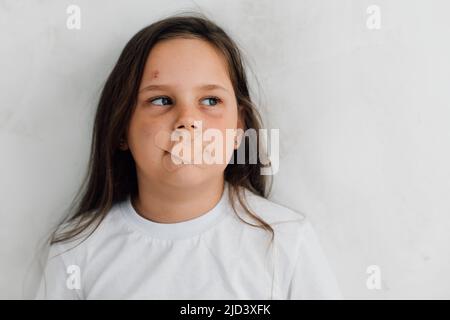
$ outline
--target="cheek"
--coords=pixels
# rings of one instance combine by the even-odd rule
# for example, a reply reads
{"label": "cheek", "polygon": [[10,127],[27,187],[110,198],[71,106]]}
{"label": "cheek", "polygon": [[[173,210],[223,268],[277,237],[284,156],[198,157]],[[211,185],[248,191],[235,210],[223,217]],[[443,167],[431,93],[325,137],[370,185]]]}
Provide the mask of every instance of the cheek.
{"label": "cheek", "polygon": [[230,107],[230,109],[224,112],[220,115],[221,116],[216,118],[212,117],[208,119],[208,127],[218,129],[222,131],[225,131],[225,129],[235,129],[237,125],[237,111],[232,107]]}
{"label": "cheek", "polygon": [[158,144],[160,132],[164,131],[160,124],[159,125],[153,121],[146,119],[136,117],[130,122],[129,135],[128,142],[132,153],[138,157],[142,157],[146,158],[151,157],[158,154],[157,151],[162,148]]}
{"label": "cheek", "polygon": [[209,119],[208,126],[206,127],[211,128],[218,129],[222,133],[223,145],[225,146],[226,141],[227,137],[227,133],[226,135],[227,130],[233,130],[237,128],[237,112],[233,110],[225,113],[219,118],[215,119]]}

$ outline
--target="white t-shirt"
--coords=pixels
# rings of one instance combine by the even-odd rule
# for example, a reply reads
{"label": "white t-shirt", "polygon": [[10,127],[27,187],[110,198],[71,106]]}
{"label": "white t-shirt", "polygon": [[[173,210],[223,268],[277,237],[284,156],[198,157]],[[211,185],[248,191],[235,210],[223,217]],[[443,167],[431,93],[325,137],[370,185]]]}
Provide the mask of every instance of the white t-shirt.
{"label": "white t-shirt", "polygon": [[[231,206],[226,183],[222,198],[212,210],[196,218],[178,223],[156,223],[137,214],[129,199],[114,205],[94,233],[84,241],[60,243],[51,246],[44,274],[36,298],[41,299],[256,299],[342,299],[336,280],[310,222],[301,214],[247,191],[247,202],[251,209],[274,228],[275,234],[274,243],[270,246],[270,235],[268,231],[245,224],[236,215]],[[246,221],[255,224],[238,204],[235,208]]]}

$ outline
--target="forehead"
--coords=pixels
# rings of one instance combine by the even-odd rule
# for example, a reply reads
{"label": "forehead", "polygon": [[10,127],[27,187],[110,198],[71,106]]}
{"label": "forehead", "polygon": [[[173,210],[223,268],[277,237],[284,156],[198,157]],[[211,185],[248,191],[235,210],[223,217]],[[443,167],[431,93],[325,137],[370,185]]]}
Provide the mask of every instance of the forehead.
{"label": "forehead", "polygon": [[142,82],[148,84],[149,82],[168,83],[172,85],[184,86],[193,84],[209,82],[214,83],[219,83],[225,86],[231,86],[228,71],[227,63],[223,55],[213,45],[203,40],[197,39],[193,39],[175,38],[177,39],[164,40],[156,44],[152,49],[147,59],[144,71]]}

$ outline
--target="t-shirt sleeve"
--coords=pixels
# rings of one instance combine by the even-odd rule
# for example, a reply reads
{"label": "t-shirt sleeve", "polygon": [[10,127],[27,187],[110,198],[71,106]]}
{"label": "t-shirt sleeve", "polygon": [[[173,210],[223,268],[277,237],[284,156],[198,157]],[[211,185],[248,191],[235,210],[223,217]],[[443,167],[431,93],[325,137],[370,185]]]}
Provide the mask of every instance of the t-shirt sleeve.
{"label": "t-shirt sleeve", "polygon": [[80,290],[77,286],[77,282],[72,280],[72,278],[77,276],[76,271],[76,265],[68,265],[63,258],[66,250],[63,246],[57,244],[50,247],[47,259],[35,298],[37,300],[72,300],[81,299]]}
{"label": "t-shirt sleeve", "polygon": [[335,276],[330,267],[327,259],[324,253],[318,238],[312,226],[308,220],[301,221],[300,235],[301,233],[300,241],[297,252],[298,254],[295,262],[293,274],[290,281],[288,291],[288,299],[292,300],[307,299],[321,299],[325,300],[330,299],[342,299],[342,295]]}

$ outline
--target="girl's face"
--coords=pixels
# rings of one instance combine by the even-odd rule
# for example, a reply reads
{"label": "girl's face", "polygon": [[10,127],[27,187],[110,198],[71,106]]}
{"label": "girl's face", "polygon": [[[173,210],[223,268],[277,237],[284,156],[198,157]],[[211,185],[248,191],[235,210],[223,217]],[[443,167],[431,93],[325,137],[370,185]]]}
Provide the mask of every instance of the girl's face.
{"label": "girl's face", "polygon": [[[242,123],[238,116],[238,109],[234,91],[228,72],[226,60],[215,47],[201,39],[182,39],[162,40],[152,48],[147,60],[139,90],[136,108],[131,118],[127,135],[127,144],[135,160],[138,178],[157,185],[161,183],[179,187],[189,187],[217,179],[222,179],[224,172],[235,145],[228,143],[226,129],[242,128]],[[216,139],[202,139],[198,134],[212,128],[221,133],[223,149],[223,159],[217,163],[205,162],[205,146],[210,145]],[[170,137],[174,132],[183,134],[184,139],[176,141],[175,136]],[[186,149],[191,144],[190,152],[180,151],[182,146]]]}

